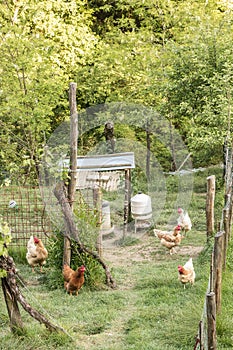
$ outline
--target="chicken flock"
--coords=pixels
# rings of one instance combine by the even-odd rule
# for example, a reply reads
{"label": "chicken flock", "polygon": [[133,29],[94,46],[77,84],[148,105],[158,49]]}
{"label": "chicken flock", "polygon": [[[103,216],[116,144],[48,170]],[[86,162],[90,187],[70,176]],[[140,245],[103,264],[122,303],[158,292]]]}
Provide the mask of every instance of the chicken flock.
{"label": "chicken flock", "polygon": [[[46,263],[46,259],[48,258],[48,252],[43,243],[42,244],[42,240],[35,236],[35,237],[31,236],[27,244],[27,249],[26,258],[28,263],[31,267],[33,272],[35,272],[35,267],[39,265],[41,273],[43,271],[43,267]],[[86,269],[84,265],[78,267],[76,271],[72,270],[66,263],[63,267],[62,273],[64,280],[64,288],[71,296],[74,292],[77,296],[79,291],[83,285],[85,281],[84,274]]]}
{"label": "chicken flock", "polygon": [[[188,212],[179,207],[178,210],[178,215],[177,224],[172,231],[163,231],[158,229],[154,229],[154,236],[160,240],[160,244],[168,250],[170,255],[177,253],[178,252],[174,249],[180,245],[182,240],[192,228],[192,224]],[[42,272],[43,267],[46,263],[46,259],[48,258],[48,252],[41,240],[37,237],[31,236],[27,244],[27,249],[26,258],[34,273],[36,265],[40,267],[40,271]],[[80,266],[76,270],[72,270],[68,264],[64,264],[62,271],[62,273],[64,280],[64,288],[70,296],[73,294],[78,295],[79,291],[82,287],[85,281],[84,273],[86,269],[84,265]],[[184,265],[178,265],[178,278],[181,283],[185,287],[187,283],[194,285],[196,275],[193,264],[192,258],[191,256]]]}
{"label": "chicken flock", "polygon": [[[177,224],[172,231],[165,231],[157,229],[153,230],[155,237],[159,239],[161,245],[168,249],[170,255],[178,252],[174,249],[180,245],[183,238],[187,237],[187,232],[191,230],[192,224],[190,217],[187,211],[178,206],[178,213]],[[186,283],[190,283],[192,285],[194,285],[196,275],[194,269],[192,257],[190,257],[187,262],[183,266],[178,264],[178,279],[183,285],[185,290]]]}

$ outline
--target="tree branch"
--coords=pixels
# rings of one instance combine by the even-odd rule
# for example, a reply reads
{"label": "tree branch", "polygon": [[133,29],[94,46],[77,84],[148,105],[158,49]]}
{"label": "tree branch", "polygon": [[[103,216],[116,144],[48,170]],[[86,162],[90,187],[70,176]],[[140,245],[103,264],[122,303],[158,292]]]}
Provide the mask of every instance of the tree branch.
{"label": "tree branch", "polygon": [[27,302],[25,298],[21,293],[16,282],[16,270],[14,262],[12,257],[8,256],[0,256],[0,269],[4,269],[7,273],[7,277],[3,278],[2,277],[3,286],[7,286],[7,290],[11,292],[9,293],[14,296],[15,299],[19,302],[26,312],[27,312],[34,318],[41,323],[45,324],[46,328],[47,328],[51,331],[60,331],[65,332],[62,328],[52,324],[48,319],[39,312],[31,307],[31,305],[27,303]]}

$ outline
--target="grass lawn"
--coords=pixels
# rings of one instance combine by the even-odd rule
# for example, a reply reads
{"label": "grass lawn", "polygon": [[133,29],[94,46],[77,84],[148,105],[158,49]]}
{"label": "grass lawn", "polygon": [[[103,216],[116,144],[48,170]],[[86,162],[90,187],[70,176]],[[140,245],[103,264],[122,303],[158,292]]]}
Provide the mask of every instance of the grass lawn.
{"label": "grass lawn", "polygon": [[[49,333],[45,328],[21,309],[21,313],[25,326],[25,334],[16,336],[10,332],[8,316],[2,292],[0,296],[0,334],[1,338],[0,349],[22,349],[43,350],[47,349],[112,350],[162,350],[183,350],[194,349],[195,339],[203,311],[205,296],[208,284],[210,253],[211,249],[206,249],[205,218],[205,196],[206,176],[212,175],[213,169],[195,175],[193,198],[188,211],[193,222],[193,228],[182,242],[175,255],[170,256],[166,250],[153,235],[151,230],[137,240],[131,241],[131,245],[118,246],[113,244],[104,249],[103,257],[108,264],[117,283],[117,288],[113,290],[105,288],[92,291],[84,286],[77,297],[67,295],[62,288],[49,290],[44,282],[43,275],[38,270],[33,274],[27,264],[16,264],[20,274],[28,283],[20,287],[22,293],[30,304],[52,322],[65,330],[64,334]],[[227,265],[227,270],[224,274],[223,289],[224,293],[223,298],[222,312],[218,319],[218,349],[231,349],[233,342],[231,332],[233,324],[232,282],[230,287],[228,281],[232,281],[232,263]],[[185,290],[178,280],[177,265],[185,263],[192,255],[196,274],[196,281],[193,287],[188,285]],[[216,216],[221,217],[222,199],[216,195]],[[48,265],[45,269],[45,274],[49,274],[50,268]],[[216,170],[216,177],[221,177],[221,172]],[[229,255],[232,262],[232,250],[230,246]],[[217,192],[221,193],[221,189],[217,187]],[[162,218],[161,225],[166,220]]]}

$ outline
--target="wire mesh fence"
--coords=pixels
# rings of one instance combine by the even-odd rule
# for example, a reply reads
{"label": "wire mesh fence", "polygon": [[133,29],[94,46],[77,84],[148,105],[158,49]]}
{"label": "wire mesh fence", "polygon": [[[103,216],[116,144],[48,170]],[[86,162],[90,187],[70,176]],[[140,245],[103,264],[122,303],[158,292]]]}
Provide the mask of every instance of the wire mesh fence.
{"label": "wire mesh fence", "polygon": [[4,186],[0,188],[0,216],[8,223],[11,228],[12,239],[11,246],[26,246],[28,240],[31,235],[34,235],[41,239],[45,242],[52,232],[52,227],[51,222],[46,212],[44,204],[42,200],[39,187],[33,186],[11,186]]}
{"label": "wire mesh fence", "polygon": [[[65,231],[63,217],[59,206],[57,200],[51,190],[51,188],[47,189],[43,187],[26,185],[28,186],[21,186],[12,185],[0,187],[0,216],[7,222],[11,229],[12,240],[9,246],[19,247],[23,246],[26,247],[27,242],[31,235],[36,236],[41,239],[46,244],[50,236],[58,231],[61,232]],[[80,208],[87,213],[91,213],[94,215],[99,215],[96,213],[95,198],[95,188],[87,188],[76,191],[74,206],[78,208],[80,214]]]}

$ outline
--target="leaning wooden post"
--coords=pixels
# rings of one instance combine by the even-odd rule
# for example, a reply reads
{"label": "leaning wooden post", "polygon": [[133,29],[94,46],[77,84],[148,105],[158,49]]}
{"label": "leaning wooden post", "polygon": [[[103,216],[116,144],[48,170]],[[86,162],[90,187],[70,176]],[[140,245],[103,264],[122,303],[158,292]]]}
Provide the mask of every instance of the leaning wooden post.
{"label": "leaning wooden post", "polygon": [[15,333],[20,332],[18,331],[23,331],[24,328],[23,323],[20,312],[17,302],[17,300],[8,283],[6,277],[2,278],[1,279],[2,283],[2,287],[6,304],[9,317],[10,321],[10,327],[12,332]]}
{"label": "leaning wooden post", "polygon": [[229,222],[229,208],[224,208],[223,211],[223,220],[225,235],[224,233],[223,250],[223,268],[225,271],[226,266],[227,254],[227,250],[229,238],[230,225]]}
{"label": "leaning wooden post", "polygon": [[125,189],[124,208],[124,220],[123,233],[123,237],[126,237],[127,230],[127,226],[129,221],[130,209],[131,191],[131,174],[130,169],[125,169]]}
{"label": "leaning wooden post", "polygon": [[211,291],[206,295],[207,316],[207,324],[208,344],[208,350],[216,350],[217,348],[216,329],[216,312],[215,293]]}
{"label": "leaning wooden post", "polygon": [[233,211],[233,194],[231,190],[231,192],[229,202],[229,242],[231,238],[232,219]]}
{"label": "leaning wooden post", "polygon": [[200,350],[204,350],[204,346],[203,339],[204,338],[203,335],[203,323],[201,320],[199,323],[199,336],[200,346]]}
{"label": "leaning wooden post", "polygon": [[206,208],[206,214],[207,232],[207,240],[210,238],[214,231],[214,210],[215,190],[215,175],[214,175],[207,177],[207,189]]}
{"label": "leaning wooden post", "polygon": [[223,250],[224,232],[218,232],[215,236],[215,240],[213,254],[213,288],[215,293],[216,305],[216,312],[219,313],[221,312],[221,296],[222,276],[222,272],[223,254]]}
{"label": "leaning wooden post", "polygon": [[[76,186],[77,174],[77,150],[78,128],[78,119],[76,105],[76,83],[70,83],[69,95],[70,115],[70,177],[68,187],[68,198],[72,211],[75,197]],[[66,233],[64,240],[63,264],[66,263],[70,266],[71,254],[71,248],[70,239]]]}

